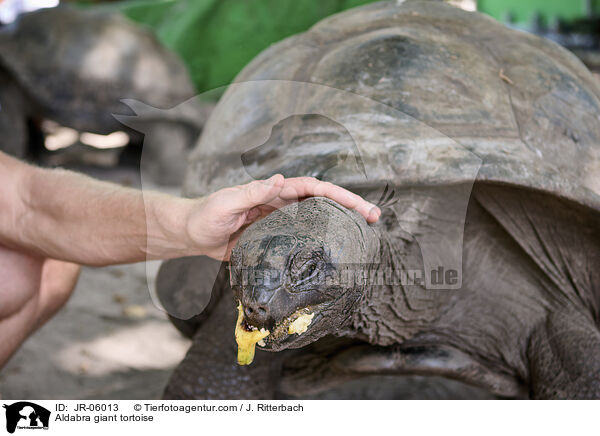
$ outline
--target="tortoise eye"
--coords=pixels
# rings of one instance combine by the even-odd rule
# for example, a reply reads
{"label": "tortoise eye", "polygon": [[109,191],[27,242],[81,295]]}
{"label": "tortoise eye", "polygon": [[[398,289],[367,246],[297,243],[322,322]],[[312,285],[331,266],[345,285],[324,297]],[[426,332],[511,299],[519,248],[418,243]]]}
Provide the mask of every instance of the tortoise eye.
{"label": "tortoise eye", "polygon": [[319,265],[319,261],[315,259],[311,259],[304,264],[299,271],[295,278],[296,283],[302,283],[309,279],[313,277],[317,271]]}
{"label": "tortoise eye", "polygon": [[323,255],[324,254],[322,249],[315,250],[303,250],[296,254],[291,264],[290,272],[292,281],[296,284],[303,284],[317,274],[320,267],[324,262]]}

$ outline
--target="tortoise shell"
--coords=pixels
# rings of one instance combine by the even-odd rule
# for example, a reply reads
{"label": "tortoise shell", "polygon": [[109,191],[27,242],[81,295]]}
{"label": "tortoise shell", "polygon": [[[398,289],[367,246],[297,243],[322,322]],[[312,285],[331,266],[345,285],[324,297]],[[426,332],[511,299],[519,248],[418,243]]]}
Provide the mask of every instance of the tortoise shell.
{"label": "tortoise shell", "polygon": [[195,95],[195,90],[185,67],[178,57],[163,46],[150,31],[134,24],[119,14],[98,10],[60,7],[40,10],[22,15],[17,21],[0,29],[0,65],[13,76],[40,115],[76,129],[106,134],[123,127],[111,114],[118,113],[132,113],[121,103],[121,99],[135,99],[157,108],[170,108]]}
{"label": "tortoise shell", "polygon": [[374,3],[329,17],[305,32],[285,40],[264,51],[241,72],[219,102],[191,156],[184,185],[187,196],[203,195],[217,189],[280,172],[287,176],[315,176],[353,189],[391,183],[398,187],[484,181],[521,186],[551,193],[599,209],[600,199],[600,87],[592,75],[574,55],[549,40],[509,28],[480,13],[464,11],[441,2],[411,0]]}

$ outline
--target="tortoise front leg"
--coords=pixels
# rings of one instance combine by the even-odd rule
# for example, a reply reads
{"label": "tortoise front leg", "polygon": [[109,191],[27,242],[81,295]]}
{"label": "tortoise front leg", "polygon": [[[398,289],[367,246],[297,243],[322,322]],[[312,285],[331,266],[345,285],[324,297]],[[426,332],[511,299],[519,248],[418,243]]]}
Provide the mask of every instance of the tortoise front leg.
{"label": "tortoise front leg", "polygon": [[600,332],[590,317],[582,311],[558,311],[549,315],[547,319],[535,329],[530,339],[527,354],[529,360],[530,374],[530,394],[532,398],[541,399],[600,399]]}
{"label": "tortoise front leg", "polygon": [[235,342],[234,331],[237,313],[230,286],[226,284],[221,296],[210,316],[203,323],[193,338],[193,344],[181,364],[175,370],[164,393],[164,399],[274,399],[276,383],[280,373],[280,359],[277,353],[268,353],[257,350],[254,361],[251,365],[241,366],[237,364],[237,346]]}
{"label": "tortoise front leg", "polygon": [[405,375],[440,376],[456,380],[485,389],[493,394],[505,397],[520,398],[526,396],[525,387],[515,376],[499,372],[489,368],[473,357],[458,349],[448,345],[434,345],[430,344],[419,346],[400,345],[387,347],[364,345],[359,345],[343,351],[331,360],[331,365],[345,372],[357,375]]}

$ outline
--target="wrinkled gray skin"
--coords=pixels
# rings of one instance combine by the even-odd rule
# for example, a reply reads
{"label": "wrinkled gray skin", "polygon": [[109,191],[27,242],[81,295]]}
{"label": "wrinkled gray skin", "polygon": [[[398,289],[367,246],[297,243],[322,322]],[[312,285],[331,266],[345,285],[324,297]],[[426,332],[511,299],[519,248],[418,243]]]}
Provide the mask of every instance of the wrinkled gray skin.
{"label": "wrinkled gray skin", "polygon": [[[188,104],[184,113],[149,110],[153,108],[168,109],[194,96],[195,90],[182,61],[160,44],[151,33],[117,14],[67,7],[45,9],[22,15],[16,22],[0,28],[0,124],[3,133],[0,137],[0,149],[21,157],[28,155],[28,130],[22,126],[29,120],[50,119],[70,128],[101,134],[107,134],[117,130],[124,130],[139,136],[138,130],[145,132],[145,161],[157,163],[147,170],[156,180],[167,183],[180,183],[188,150],[196,139],[206,118],[202,108],[196,104]],[[130,131],[114,118],[113,114],[132,115],[131,109],[121,102],[122,99],[136,99],[150,106],[138,116]],[[169,140],[165,140],[166,132],[170,133]]]}
{"label": "wrinkled gray skin", "polygon": [[[157,284],[159,295],[180,330],[193,338],[193,344],[165,391],[166,398],[287,398],[291,397],[352,398],[480,398],[486,395],[517,398],[600,398],[600,191],[598,173],[600,166],[600,90],[588,71],[572,55],[552,43],[508,29],[480,15],[467,13],[437,2],[376,3],[329,18],[305,34],[287,40],[263,53],[240,74],[238,81],[260,78],[301,79],[338,86],[381,100],[435,129],[435,141],[448,134],[482,159],[475,181],[462,175],[465,154],[417,153],[427,146],[426,135],[411,143],[410,136],[433,134],[416,122],[363,124],[359,112],[339,125],[316,115],[284,120],[273,128],[271,137],[258,148],[238,140],[263,122],[263,106],[257,105],[245,121],[235,107],[260,100],[247,89],[229,90],[217,108],[205,132],[222,131],[222,136],[203,137],[191,157],[185,193],[199,196],[220,186],[279,172],[291,175],[316,175],[345,186],[377,203],[385,183],[392,186],[396,203],[382,203],[383,215],[376,225],[367,225],[363,218],[329,200],[317,197],[280,210],[246,229],[233,251],[229,272],[223,265],[214,282],[218,263],[201,257],[173,260],[162,265]],[[462,285],[454,290],[426,290],[422,283],[338,283],[322,279],[349,266],[362,273],[416,270],[423,274],[428,241],[451,261],[462,258]],[[243,367],[236,364],[233,332],[238,300],[245,304],[245,323],[275,331],[287,316],[306,306],[316,315],[303,335],[270,335],[253,363]],[[348,137],[339,126],[354,127],[370,136],[359,145],[368,180],[336,163],[341,150],[348,150]],[[245,270],[278,271],[277,280],[251,284],[240,279]],[[463,230],[457,254],[443,245],[459,230]],[[422,391],[414,393],[416,377],[430,377]],[[234,155],[242,157],[247,173],[232,166]],[[468,194],[463,216],[452,210]],[[291,60],[283,64],[276,59],[283,50]],[[234,119],[239,121],[235,129],[221,130]],[[303,152],[312,147],[320,149],[320,155]],[[268,98],[265,111],[277,103]],[[310,100],[319,103],[318,90]]]}

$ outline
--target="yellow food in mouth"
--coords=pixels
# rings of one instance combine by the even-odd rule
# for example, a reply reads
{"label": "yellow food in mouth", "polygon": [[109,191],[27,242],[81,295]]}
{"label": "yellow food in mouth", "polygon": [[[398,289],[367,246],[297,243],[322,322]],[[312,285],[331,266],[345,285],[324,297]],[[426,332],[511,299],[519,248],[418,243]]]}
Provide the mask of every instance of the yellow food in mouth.
{"label": "yellow food in mouth", "polygon": [[299,335],[305,332],[312,321],[314,316],[314,312],[309,314],[302,314],[291,323],[288,328],[288,334],[293,334],[295,333]]}
{"label": "yellow food in mouth", "polygon": [[235,338],[238,345],[238,351],[237,360],[239,365],[249,365],[253,361],[255,353],[255,347],[257,342],[261,342],[270,332],[262,327],[260,330],[256,329],[249,331],[242,325],[243,317],[243,307],[240,301],[238,308],[238,316],[235,331]]}

